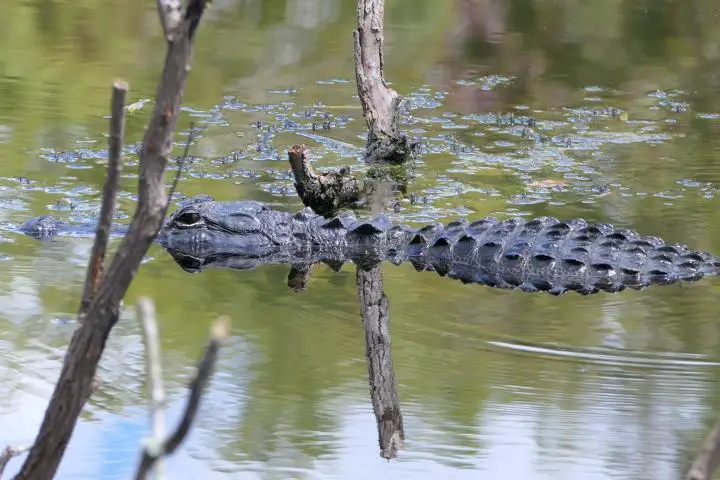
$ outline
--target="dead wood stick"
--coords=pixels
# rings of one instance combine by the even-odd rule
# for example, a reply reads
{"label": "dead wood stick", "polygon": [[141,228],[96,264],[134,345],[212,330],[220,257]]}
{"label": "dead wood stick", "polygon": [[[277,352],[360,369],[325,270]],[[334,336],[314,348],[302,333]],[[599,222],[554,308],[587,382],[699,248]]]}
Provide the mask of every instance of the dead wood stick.
{"label": "dead wood stick", "polygon": [[13,457],[21,455],[30,449],[30,446],[11,447],[7,446],[0,455],[0,478],[1,478],[7,464]]}
{"label": "dead wood stick", "polygon": [[128,84],[122,81],[115,81],[112,87],[111,108],[111,114],[108,143],[108,163],[101,210],[95,238],[91,253],[78,315],[80,322],[84,318],[93,296],[96,292],[103,274],[103,265],[109,240],[109,234],[114,214],[122,167],[122,149],[124,141],[125,117],[125,107],[128,90]]}
{"label": "dead wood stick", "polygon": [[[165,439],[165,426],[164,419],[166,398],[163,381],[158,328],[154,304],[149,298],[140,298],[137,305],[137,315],[143,328],[147,374],[150,394],[150,409],[152,441]],[[159,479],[163,473],[163,461],[159,458],[150,473],[154,473]]]}
{"label": "dead wood stick", "polygon": [[710,480],[720,463],[720,421],[718,421],[708,435],[699,453],[693,462],[685,478],[687,480]]}
{"label": "dead wood stick", "polygon": [[155,439],[158,443],[152,442],[145,446],[138,469],[134,478],[137,480],[144,479],[160,458],[173,454],[186,437],[195,419],[203,392],[213,372],[220,347],[229,334],[230,322],[229,317],[221,317],[212,325],[209,339],[203,357],[199,363],[196,375],[190,384],[190,395],[181,419],[174,432],[166,439]]}
{"label": "dead wood stick", "polygon": [[368,130],[368,140],[365,155],[366,162],[380,162],[403,163],[409,159],[416,145],[401,131],[398,124],[400,95],[386,84],[383,71],[384,65],[383,53],[384,37],[384,0],[358,0],[357,15],[357,29],[353,31],[354,45],[354,58],[357,88]]}
{"label": "dead wood stick", "polygon": [[295,188],[304,204],[319,214],[331,213],[341,207],[352,205],[359,201],[362,197],[362,190],[354,176],[350,172],[350,168],[344,168],[337,172],[333,171],[317,174],[309,163],[308,151],[304,145],[294,145],[288,152],[288,158],[295,181]]}
{"label": "dead wood stick", "polygon": [[74,333],[67,351],[60,375],[34,444],[16,479],[49,480],[54,476],[69,442],[81,411],[92,391],[93,379],[109,334],[119,317],[120,303],[144,256],[162,225],[167,204],[164,186],[164,174],[192,56],[192,42],[206,5],[206,0],[190,0],[183,15],[177,8],[177,0],[157,0],[167,45],[166,59],[156,95],[155,107],[143,139],[138,186],[138,203],[130,227],[106,273],[102,278],[85,316],[85,320]]}

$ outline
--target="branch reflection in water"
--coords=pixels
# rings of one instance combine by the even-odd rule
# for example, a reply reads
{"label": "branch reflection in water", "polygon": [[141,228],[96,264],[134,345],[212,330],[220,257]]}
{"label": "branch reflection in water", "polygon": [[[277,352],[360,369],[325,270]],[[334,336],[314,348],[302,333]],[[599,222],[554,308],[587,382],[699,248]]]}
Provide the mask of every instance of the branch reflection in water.
{"label": "branch reflection in water", "polygon": [[[356,284],[362,322],[365,334],[366,346],[366,357],[368,364],[368,377],[373,408],[377,423],[380,456],[388,460],[395,458],[404,441],[403,417],[400,410],[391,351],[391,343],[389,330],[390,316],[389,300],[385,294],[382,273],[382,264],[377,262],[370,262],[356,266]],[[185,271],[196,273],[210,267],[245,270],[255,268],[259,262],[255,259],[233,255],[221,255],[210,258],[198,258],[168,250],[172,257]],[[307,291],[313,265],[309,263],[293,263],[289,272],[287,286],[297,292]],[[342,268],[342,263],[324,262],[336,272]]]}
{"label": "branch reflection in water", "polygon": [[389,327],[390,319],[390,310],[389,301],[384,291],[381,263],[366,270],[357,265],[357,289],[363,326],[365,331],[366,347],[366,356],[368,363],[368,375],[373,406],[377,422],[379,444],[382,457],[389,460],[395,457],[404,439],[403,420],[399,405],[392,359]]}

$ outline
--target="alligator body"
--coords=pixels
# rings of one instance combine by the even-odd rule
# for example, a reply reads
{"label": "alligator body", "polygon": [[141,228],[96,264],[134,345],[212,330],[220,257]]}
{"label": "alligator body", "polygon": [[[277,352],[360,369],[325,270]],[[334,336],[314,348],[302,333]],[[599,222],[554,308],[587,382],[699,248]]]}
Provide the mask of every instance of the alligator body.
{"label": "alligator body", "polygon": [[278,211],[254,201],[216,202],[207,197],[183,204],[167,221],[157,239],[186,270],[198,271],[211,266],[246,269],[269,263],[307,264],[325,262],[337,270],[346,262],[351,261],[364,268],[385,260],[398,264],[409,260],[417,270],[430,271],[469,283],[475,283],[502,288],[518,288],[527,292],[545,291],[555,295],[570,291],[586,294],[621,291],[627,288],[640,289],[651,285],[690,281],[720,274],[720,259],[708,253],[692,251],[687,246],[667,243],[657,237],[643,236],[632,230],[616,228],[605,223],[591,224],[581,219],[562,221],[552,217],[540,217],[532,220],[483,218],[472,223],[462,220],[443,225],[432,224],[420,229],[392,224],[385,215],[359,222],[351,212],[327,220],[307,209],[297,213]]}

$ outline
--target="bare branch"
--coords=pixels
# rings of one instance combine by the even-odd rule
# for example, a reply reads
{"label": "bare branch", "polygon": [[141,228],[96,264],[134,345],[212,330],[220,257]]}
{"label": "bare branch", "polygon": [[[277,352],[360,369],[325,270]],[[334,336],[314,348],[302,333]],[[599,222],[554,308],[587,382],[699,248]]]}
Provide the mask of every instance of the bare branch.
{"label": "bare branch", "polygon": [[110,228],[113,220],[122,167],[122,149],[124,141],[125,117],[125,107],[128,89],[127,83],[118,80],[112,85],[111,112],[108,144],[108,163],[101,210],[87,271],[83,295],[81,299],[78,315],[80,322],[84,318],[91,301],[99,285],[103,275],[103,265],[109,240]]}
{"label": "bare branch", "polygon": [[1,478],[7,464],[13,457],[21,455],[30,449],[32,447],[28,446],[13,447],[7,446],[0,456],[0,478]]}
{"label": "bare branch", "polygon": [[703,445],[701,450],[693,462],[685,478],[687,480],[707,480],[711,479],[720,462],[720,421],[718,421],[708,435]]}
{"label": "bare branch", "polygon": [[173,454],[186,437],[193,423],[198,410],[203,392],[212,374],[222,342],[227,338],[230,326],[230,321],[228,317],[220,317],[212,326],[209,340],[202,358],[199,364],[196,375],[190,385],[190,395],[181,419],[172,435],[154,449],[146,447],[143,452],[140,464],[135,476],[136,480],[144,479],[155,463],[164,456]]}
{"label": "bare branch", "polygon": [[400,98],[397,92],[385,83],[383,71],[384,17],[384,0],[358,0],[357,17],[358,28],[353,31],[354,45],[354,58],[357,88],[369,132],[365,158],[369,162],[381,162],[402,163],[409,159],[416,146],[406,135],[400,132],[398,122]]}
{"label": "bare branch", "polygon": [[[60,375],[34,444],[16,479],[49,480],[54,476],[69,442],[82,408],[92,392],[93,379],[108,337],[119,317],[120,303],[144,256],[162,225],[167,205],[164,176],[192,54],[192,40],[206,5],[205,0],[189,0],[183,20],[173,35],[165,35],[168,40],[165,64],[156,94],[154,110],[143,139],[138,186],[138,202],[130,227],[106,273],[102,278],[85,316],[85,320],[74,333],[67,351]],[[169,27],[168,18],[161,15],[162,22]]]}
{"label": "bare branch", "polygon": [[[149,298],[140,298],[137,305],[137,315],[141,322],[143,329],[146,357],[146,364],[150,394],[150,408],[152,441],[162,441],[165,437],[164,409],[166,400],[162,374],[158,327],[156,319],[154,303]],[[161,477],[163,468],[162,461],[159,457],[154,467],[156,478]]]}

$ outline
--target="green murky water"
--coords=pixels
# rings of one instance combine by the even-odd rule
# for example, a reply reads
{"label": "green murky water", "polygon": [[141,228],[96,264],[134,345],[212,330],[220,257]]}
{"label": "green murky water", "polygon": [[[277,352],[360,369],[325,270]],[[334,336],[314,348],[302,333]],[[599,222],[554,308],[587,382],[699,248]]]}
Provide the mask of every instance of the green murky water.
{"label": "green murky water", "polygon": [[[388,463],[380,456],[353,266],[336,273],[324,265],[314,268],[307,292],[298,295],[286,286],[289,266],[266,266],[247,272],[214,269],[190,276],[154,246],[125,300],[129,308],[140,295],[151,295],[157,303],[172,423],[183,406],[185,386],[213,319],[230,314],[234,328],[190,439],[166,465],[172,478],[493,478],[677,479],[715,418],[720,400],[720,284],[715,280],[609,295],[549,297],[468,285],[403,266],[384,265],[384,282],[391,309],[392,358],[405,438],[397,457]],[[720,253],[720,29],[717,3],[708,0],[571,2],[520,0],[387,1],[386,77],[409,100],[405,127],[424,142],[407,195],[391,215],[410,224],[468,216],[550,215],[612,222],[704,250]],[[207,193],[219,199],[257,199],[288,210],[299,209],[283,152],[294,143],[306,142],[318,167],[350,165],[359,173],[365,131],[353,80],[351,41],[356,2],[325,0],[215,1],[200,30],[178,141],[182,141],[191,120],[206,128],[193,150],[194,159],[179,191],[186,196]],[[118,76],[130,82],[133,110],[128,119],[128,153],[118,221],[132,214],[136,177],[134,150],[146,121],[164,51],[152,2],[69,2],[38,0],[7,4],[0,29],[0,223],[19,223],[33,215],[52,213],[73,221],[94,215],[100,203],[110,80]],[[65,237],[44,243],[3,232],[0,268],[0,445],[32,441],[59,370],[59,360],[74,326],[61,321],[76,311],[91,241]],[[139,440],[148,427],[140,330],[128,307],[111,340],[100,371],[104,387],[91,398],[57,478],[127,478],[136,464]]]}

